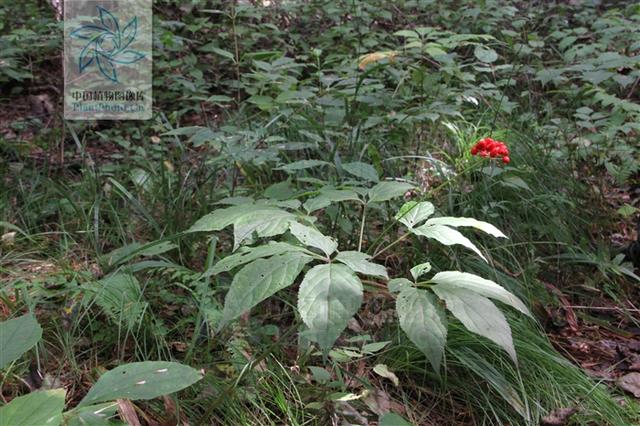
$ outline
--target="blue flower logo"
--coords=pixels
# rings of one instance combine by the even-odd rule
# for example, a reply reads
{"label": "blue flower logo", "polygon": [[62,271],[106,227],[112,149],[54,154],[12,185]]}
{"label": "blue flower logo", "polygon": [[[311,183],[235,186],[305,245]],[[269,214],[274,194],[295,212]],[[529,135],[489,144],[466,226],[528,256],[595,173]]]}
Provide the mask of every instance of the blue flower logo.
{"label": "blue flower logo", "polygon": [[79,70],[81,74],[95,62],[101,74],[107,79],[119,83],[116,64],[132,64],[144,58],[144,54],[128,48],[136,37],[138,20],[136,16],[121,30],[118,20],[112,13],[102,7],[97,6],[101,25],[94,24],[84,25],[74,30],[70,35],[74,38],[88,41],[81,52],[79,59]]}

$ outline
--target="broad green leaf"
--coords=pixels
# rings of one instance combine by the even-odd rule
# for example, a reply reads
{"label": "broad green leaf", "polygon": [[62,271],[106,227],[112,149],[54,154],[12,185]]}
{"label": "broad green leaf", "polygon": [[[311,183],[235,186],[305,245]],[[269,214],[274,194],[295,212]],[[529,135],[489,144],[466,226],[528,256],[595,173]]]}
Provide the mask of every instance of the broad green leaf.
{"label": "broad green leaf", "polygon": [[520,299],[499,285],[492,281],[473,274],[456,271],[444,271],[436,274],[430,281],[439,284],[448,285],[470,290],[483,296],[491,298],[500,301],[513,307],[526,315],[532,316],[528,309]]}
{"label": "broad green leaf", "polygon": [[426,226],[433,225],[446,225],[452,227],[472,227],[498,238],[509,238],[492,224],[471,218],[459,217],[439,217],[430,219],[425,224]]}
{"label": "broad green leaf", "polygon": [[298,297],[298,309],[302,319],[309,329],[309,338],[317,342],[324,351],[330,349],[341,333],[346,327],[349,320],[353,317],[360,307],[363,299],[363,290],[362,283],[352,270],[344,265],[332,263],[328,264],[317,265],[307,272],[300,287]]}
{"label": "broad green leaf", "polygon": [[18,358],[38,343],[42,336],[42,329],[36,320],[30,313],[23,316],[0,323],[0,368],[4,368],[8,364]]}
{"label": "broad green leaf", "polygon": [[495,50],[479,45],[477,45],[474,50],[474,54],[479,61],[486,63],[490,63],[494,62],[498,59],[498,55]]}
{"label": "broad green leaf", "polygon": [[415,266],[411,268],[410,272],[412,276],[416,281],[423,275],[427,273],[432,269],[431,264],[427,262],[428,263],[423,263]]}
{"label": "broad green leaf", "polygon": [[66,391],[63,389],[56,389],[54,390],[33,392],[23,396],[15,398],[8,404],[0,407],[0,426],[53,426],[60,425],[62,420],[62,413],[64,408]]}
{"label": "broad green leaf", "polygon": [[117,399],[146,400],[173,393],[183,389],[199,381],[202,377],[201,373],[191,367],[174,362],[154,361],[145,361],[125,364],[107,372],[101,376],[78,405],[80,407]]}
{"label": "broad green leaf", "polygon": [[449,246],[458,244],[466,247],[472,250],[484,260],[487,261],[478,248],[466,237],[456,230],[443,225],[425,225],[412,229],[412,232],[417,235],[423,236],[434,239],[443,244]]}
{"label": "broad green leaf", "polygon": [[313,258],[301,253],[286,253],[266,259],[258,259],[242,268],[234,277],[230,288],[226,296],[223,312],[223,317],[220,328],[241,315],[280,290],[290,286],[306,264],[310,262]]}
{"label": "broad green leaf", "polygon": [[395,279],[391,279],[388,283],[388,288],[390,292],[395,293],[399,293],[405,289],[407,288],[411,288],[413,286],[412,282],[405,278],[393,278]]}
{"label": "broad green leaf", "polygon": [[336,241],[332,238],[324,235],[315,229],[298,223],[299,222],[291,222],[289,225],[290,232],[304,245],[313,247],[319,249],[325,253],[328,258],[336,250],[338,245]]}
{"label": "broad green leaf", "polygon": [[282,170],[286,172],[293,172],[321,166],[333,166],[332,164],[325,161],[317,160],[302,160],[294,162],[276,168],[273,170]]}
{"label": "broad green leaf", "polygon": [[438,285],[431,287],[437,296],[445,302],[448,310],[470,331],[478,334],[489,339],[505,350],[517,364],[517,358],[512,338],[510,327],[502,312],[489,299],[474,292],[457,287],[448,285]]}
{"label": "broad green leaf", "polygon": [[435,370],[439,371],[446,342],[447,330],[446,316],[444,310],[433,295],[429,291],[408,287],[401,291],[396,300],[396,308],[399,318],[400,326],[410,339],[425,355]]}
{"label": "broad green leaf", "polygon": [[237,267],[248,263],[258,259],[291,252],[305,252],[304,248],[287,243],[271,241],[268,244],[256,247],[244,247],[235,253],[224,258],[217,262],[214,266],[204,273],[204,277],[206,277],[219,274],[223,272],[227,272]]}
{"label": "broad green leaf", "polygon": [[379,420],[379,426],[414,426],[408,422],[402,417],[396,413],[388,412],[381,416]]}
{"label": "broad green leaf", "polygon": [[385,267],[382,265],[367,261],[372,257],[364,253],[356,251],[344,251],[339,253],[335,258],[335,260],[343,263],[356,272],[366,275],[374,276],[388,279],[388,275]]}
{"label": "broad green leaf", "polygon": [[411,201],[404,204],[394,218],[399,221],[409,228],[412,228],[430,217],[434,213],[435,209],[432,203],[428,202],[419,202]]}
{"label": "broad green leaf", "polygon": [[351,162],[349,163],[343,163],[342,168],[348,173],[355,176],[371,182],[377,183],[379,180],[378,174],[375,168],[371,165],[366,163],[360,162]]}
{"label": "broad green leaf", "polygon": [[349,201],[361,201],[356,192],[351,190],[339,190],[332,188],[322,188],[320,191],[318,196],[309,199],[304,203],[304,207],[309,213],[326,207],[336,202]]}
{"label": "broad green leaf", "polygon": [[378,183],[368,191],[369,202],[382,202],[402,196],[408,191],[414,188],[414,186],[405,182],[386,181]]}

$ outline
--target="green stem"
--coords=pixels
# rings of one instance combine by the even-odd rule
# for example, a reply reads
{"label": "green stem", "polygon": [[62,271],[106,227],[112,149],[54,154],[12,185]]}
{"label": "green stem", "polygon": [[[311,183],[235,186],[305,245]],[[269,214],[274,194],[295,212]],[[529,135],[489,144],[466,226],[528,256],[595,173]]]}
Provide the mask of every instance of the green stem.
{"label": "green stem", "polygon": [[363,208],[362,217],[360,231],[359,242],[358,247],[358,251],[362,251],[363,238],[365,222],[366,220],[366,208],[368,207],[364,203]]}

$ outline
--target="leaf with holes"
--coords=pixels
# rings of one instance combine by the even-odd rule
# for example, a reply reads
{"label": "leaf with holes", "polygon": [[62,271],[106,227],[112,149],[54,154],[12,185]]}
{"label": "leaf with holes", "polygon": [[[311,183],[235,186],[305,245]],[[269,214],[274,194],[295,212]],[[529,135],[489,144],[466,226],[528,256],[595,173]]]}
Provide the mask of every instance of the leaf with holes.
{"label": "leaf with holes", "polygon": [[30,313],[23,316],[0,323],[0,368],[4,368],[8,364],[18,358],[38,343],[42,336],[42,329],[36,320]]}
{"label": "leaf with holes", "polygon": [[255,306],[262,301],[279,291],[291,285],[302,270],[305,265],[313,259],[303,253],[288,253],[274,256],[268,259],[259,259],[247,265],[235,274],[230,288],[226,296],[223,312],[223,317],[220,328]]}
{"label": "leaf with holes", "polygon": [[298,309],[303,320],[309,329],[308,337],[312,340],[316,341],[323,350],[329,350],[346,326],[348,322],[359,309],[363,299],[363,289],[361,281],[350,268],[344,265],[332,263],[314,266],[305,276],[300,287],[298,297]]}
{"label": "leaf with holes", "polygon": [[480,335],[489,339],[505,350],[513,360],[517,364],[517,358],[512,338],[510,327],[502,312],[487,298],[476,293],[453,286],[441,284],[431,287],[437,296],[445,302],[448,310],[470,331]]}
{"label": "leaf with holes", "polygon": [[445,312],[431,292],[409,287],[401,291],[396,300],[396,308],[399,318],[400,326],[410,339],[425,355],[435,370],[439,371],[446,342],[447,330],[447,324]]}
{"label": "leaf with holes", "polygon": [[200,372],[188,366],[173,362],[155,361],[146,361],[122,365],[103,374],[84,397],[78,407],[119,399],[146,400],[173,393],[181,390],[201,380],[202,376]]}

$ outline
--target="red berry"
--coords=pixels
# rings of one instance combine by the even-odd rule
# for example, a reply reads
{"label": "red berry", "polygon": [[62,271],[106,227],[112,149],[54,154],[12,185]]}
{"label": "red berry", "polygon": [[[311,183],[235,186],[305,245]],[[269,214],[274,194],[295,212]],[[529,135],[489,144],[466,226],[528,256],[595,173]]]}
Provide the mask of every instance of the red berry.
{"label": "red berry", "polygon": [[510,157],[508,156],[504,156],[502,160],[504,164],[509,164],[510,162]]}

